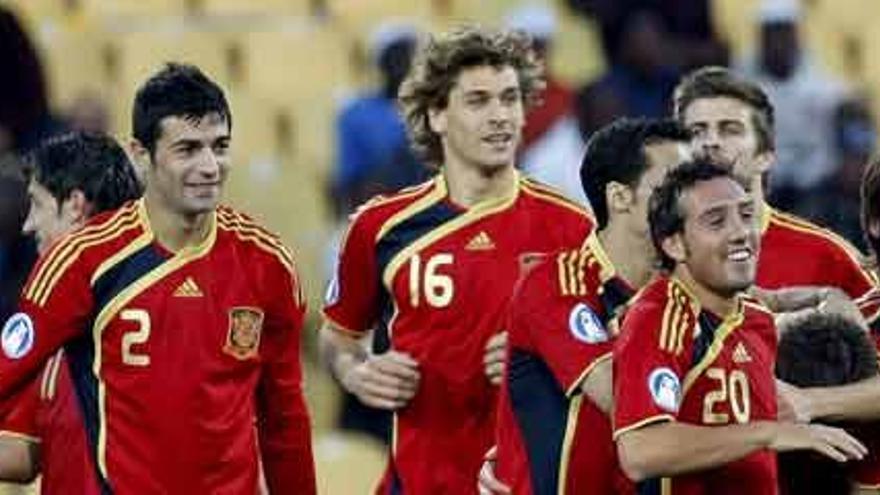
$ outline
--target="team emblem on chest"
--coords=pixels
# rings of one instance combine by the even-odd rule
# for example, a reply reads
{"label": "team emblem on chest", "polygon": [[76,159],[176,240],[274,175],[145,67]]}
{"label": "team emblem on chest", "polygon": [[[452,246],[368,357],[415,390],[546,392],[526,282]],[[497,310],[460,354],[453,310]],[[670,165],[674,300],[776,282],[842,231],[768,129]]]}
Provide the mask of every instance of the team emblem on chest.
{"label": "team emblem on chest", "polygon": [[264,317],[264,313],[259,308],[249,307],[234,307],[229,310],[229,328],[223,351],[241,360],[256,357],[258,353],[260,338]]}

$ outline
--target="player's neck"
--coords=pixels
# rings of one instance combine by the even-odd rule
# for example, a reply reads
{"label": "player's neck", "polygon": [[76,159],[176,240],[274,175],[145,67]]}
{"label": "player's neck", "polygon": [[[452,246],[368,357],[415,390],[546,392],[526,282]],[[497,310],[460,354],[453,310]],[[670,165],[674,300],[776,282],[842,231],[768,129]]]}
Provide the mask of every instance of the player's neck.
{"label": "player's neck", "polygon": [[169,251],[176,252],[187,247],[199,245],[210,233],[211,223],[211,212],[193,215],[184,215],[170,209],[159,199],[149,193],[149,188],[144,201],[150,227],[157,242]]}
{"label": "player's neck", "polygon": [[493,168],[475,166],[456,160],[447,160],[443,167],[442,171],[451,200],[458,205],[468,208],[487,200],[497,199],[509,196],[516,186],[516,173],[512,165]]}
{"label": "player's neck", "polygon": [[725,318],[736,310],[737,302],[735,295],[732,296],[720,294],[694,279],[685,265],[678,265],[674,272],[674,276],[684,283],[696,298],[700,306],[708,310],[721,318]]}
{"label": "player's neck", "polygon": [[611,262],[618,276],[635,288],[644,286],[650,278],[653,272],[653,264],[652,257],[649,253],[653,253],[653,248],[649,240],[631,235],[622,225],[611,222],[601,231],[597,235],[604,250]]}

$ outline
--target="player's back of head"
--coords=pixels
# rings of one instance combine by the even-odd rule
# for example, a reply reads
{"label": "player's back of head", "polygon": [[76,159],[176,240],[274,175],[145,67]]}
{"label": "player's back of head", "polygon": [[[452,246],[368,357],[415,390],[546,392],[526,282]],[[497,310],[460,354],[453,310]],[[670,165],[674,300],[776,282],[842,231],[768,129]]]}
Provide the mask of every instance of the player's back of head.
{"label": "player's back of head", "polygon": [[606,188],[610,183],[615,182],[635,188],[649,166],[648,159],[644,147],[660,141],[679,141],[686,144],[691,136],[680,124],[672,120],[664,120],[621,118],[598,131],[589,139],[581,164],[580,175],[583,188],[593,210],[600,231],[607,225],[609,214],[606,196]]}
{"label": "player's back of head", "polygon": [[230,109],[223,90],[196,66],[187,64],[169,63],[141,85],[135,97],[132,114],[132,127],[134,138],[152,154],[155,150],[155,144],[161,133],[161,121],[168,117],[179,117],[198,121],[203,117],[210,114],[218,114],[231,129],[232,123]]}
{"label": "player's back of head", "polygon": [[125,152],[114,139],[108,136],[79,133],[69,133],[44,141],[30,155],[28,160],[33,180],[48,190],[60,205],[75,190],[81,191],[92,207],[92,214],[114,209],[129,201],[140,197],[143,191],[134,168]]}

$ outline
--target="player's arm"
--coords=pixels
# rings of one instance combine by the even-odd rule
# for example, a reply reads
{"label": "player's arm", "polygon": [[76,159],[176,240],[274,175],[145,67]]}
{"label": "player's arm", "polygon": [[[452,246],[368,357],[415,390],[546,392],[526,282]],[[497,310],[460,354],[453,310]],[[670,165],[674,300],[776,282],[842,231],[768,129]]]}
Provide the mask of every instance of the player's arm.
{"label": "player's arm", "polygon": [[628,477],[637,482],[656,477],[675,475],[714,468],[743,458],[756,451],[767,448],[781,452],[797,450],[811,450],[839,462],[862,459],[868,450],[857,440],[841,429],[824,426],[761,421],[751,423],[711,427],[673,422],[656,423],[625,432],[617,438],[618,452],[622,468]]}
{"label": "player's arm", "polygon": [[783,333],[786,327],[803,317],[817,311],[829,314],[837,314],[858,323],[862,327],[866,328],[863,317],[856,304],[845,292],[838,288],[831,287],[809,286],[792,287],[772,290],[760,288],[756,286],[750,289],[750,293],[777,315],[777,326]]}
{"label": "player's arm", "polygon": [[326,319],[320,331],[319,344],[323,360],[330,369],[333,375],[345,389],[356,396],[360,401],[369,406],[382,409],[393,410],[403,407],[414,397],[418,389],[420,376],[417,362],[407,354],[391,350],[381,354],[369,354],[359,339],[353,335],[349,335]]}
{"label": "player's arm", "polygon": [[798,388],[791,385],[786,386],[791,401],[797,406],[802,418],[810,420],[850,421],[872,421],[880,419],[880,377],[873,377],[854,383],[829,387]]}
{"label": "player's arm", "polygon": [[37,419],[39,409],[41,405],[40,387],[42,375],[38,375],[3,403],[4,414],[0,418],[0,480],[9,482],[24,483],[32,481],[37,475],[39,471],[40,448],[40,431]]}
{"label": "player's arm", "polygon": [[316,494],[316,483],[312,450],[310,422],[302,387],[301,350],[300,342],[305,310],[302,293],[295,274],[279,266],[275,272],[281,280],[270,284],[277,292],[269,295],[271,302],[267,310],[261,345],[263,363],[257,391],[257,422],[262,462],[267,486],[270,494],[290,493],[291,487],[296,487],[297,493]]}
{"label": "player's arm", "polygon": [[39,443],[16,436],[5,435],[0,431],[0,480],[15,483],[29,483],[36,479],[39,472]]}

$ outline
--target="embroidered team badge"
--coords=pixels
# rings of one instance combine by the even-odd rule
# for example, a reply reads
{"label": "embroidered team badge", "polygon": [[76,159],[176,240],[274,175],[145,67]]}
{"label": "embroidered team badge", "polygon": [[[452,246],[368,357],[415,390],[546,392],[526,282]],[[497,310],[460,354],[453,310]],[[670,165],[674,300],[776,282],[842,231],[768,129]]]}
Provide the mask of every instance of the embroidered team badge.
{"label": "embroidered team badge", "polygon": [[30,317],[25,313],[20,312],[13,315],[6,321],[0,334],[0,343],[3,351],[6,356],[11,359],[19,359],[25,356],[33,347],[35,336],[33,323]]}
{"label": "embroidered team badge", "polygon": [[665,410],[674,413],[678,411],[681,399],[681,386],[678,376],[669,368],[661,367],[652,371],[648,379],[648,385],[652,398],[656,405]]}
{"label": "embroidered team badge", "polygon": [[571,334],[578,340],[590,344],[594,344],[607,341],[609,338],[608,334],[603,325],[595,313],[585,303],[577,303],[571,311],[569,318],[569,326]]}
{"label": "embroidered team badge", "polygon": [[251,307],[234,307],[229,310],[230,325],[223,351],[238,359],[243,360],[255,357],[258,353],[260,339],[264,315],[260,309]]}

